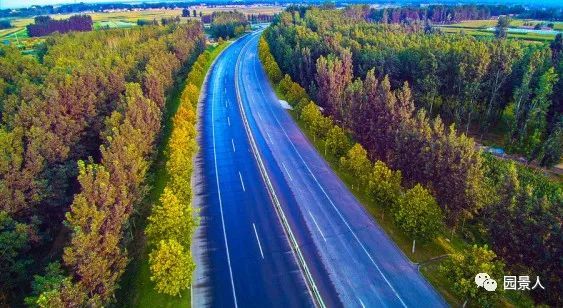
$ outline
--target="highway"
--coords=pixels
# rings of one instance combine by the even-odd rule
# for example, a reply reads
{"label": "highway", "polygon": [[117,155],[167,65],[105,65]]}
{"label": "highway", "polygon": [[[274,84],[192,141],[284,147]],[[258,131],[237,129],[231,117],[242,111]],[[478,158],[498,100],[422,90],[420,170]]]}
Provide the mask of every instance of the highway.
{"label": "highway", "polygon": [[196,205],[200,210],[201,222],[192,248],[198,265],[192,291],[192,306],[197,307],[283,307],[319,306],[334,307],[440,307],[448,305],[420,274],[416,268],[373,220],[317,152],[279,102],[257,57],[258,31],[236,41],[219,56],[209,74],[200,108],[200,153],[197,159]]}

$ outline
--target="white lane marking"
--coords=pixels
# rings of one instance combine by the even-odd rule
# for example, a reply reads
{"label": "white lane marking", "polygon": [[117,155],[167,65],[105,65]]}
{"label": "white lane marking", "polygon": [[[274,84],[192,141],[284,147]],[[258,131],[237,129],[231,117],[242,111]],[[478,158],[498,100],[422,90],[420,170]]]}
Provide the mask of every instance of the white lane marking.
{"label": "white lane marking", "polygon": [[228,118],[228,125],[230,128],[231,124],[230,122],[230,118],[228,115],[227,120]]}
{"label": "white lane marking", "polygon": [[231,287],[233,295],[235,307],[236,308],[238,307],[235,288],[234,283],[233,274],[231,266],[230,256],[228,243],[227,238],[224,218],[222,201],[221,197],[221,193],[219,181],[219,176],[217,164],[216,147],[215,135],[214,118],[214,109],[212,106],[211,110],[212,114],[211,115],[212,130],[213,146],[213,151],[215,170],[216,183],[218,192],[219,202],[220,208],[221,220],[223,231],[223,236],[225,244],[227,255],[227,261],[229,270],[229,274],[231,283]]}
{"label": "white lane marking", "polygon": [[258,116],[262,122],[262,118],[260,113],[258,113]]}
{"label": "white lane marking", "polygon": [[363,308],[365,308],[365,306],[361,299],[358,298],[359,301],[362,307]]}
{"label": "white lane marking", "polygon": [[[319,182],[299,152],[284,128],[279,121],[279,120],[271,108],[271,104],[267,104],[270,112],[274,118],[276,122],[281,129],[294,150],[294,151],[299,157],[308,171],[331,205],[340,218],[344,223],[355,239],[387,284],[401,303],[403,307],[407,307],[407,306],[401,297],[392,285],[383,272],[351,227],[340,211],[336,206],[325,190]],[[262,95],[262,97],[266,97],[261,85],[258,81],[258,85]],[[258,77],[256,69],[256,65],[253,65],[254,73],[257,80],[258,80]]]}
{"label": "white lane marking", "polygon": [[236,152],[235,143],[234,145],[234,141],[235,140],[231,139],[232,144],[233,152]]}
{"label": "white lane marking", "polygon": [[282,165],[285,170],[287,174],[290,179],[291,181],[292,179],[291,175],[290,173],[283,162],[282,161]]}
{"label": "white lane marking", "polygon": [[228,100],[225,100],[225,107],[228,108]]}
{"label": "white lane marking", "polygon": [[273,141],[269,133],[267,131],[266,133],[268,138],[271,144],[273,144]]}
{"label": "white lane marking", "polygon": [[262,258],[263,260],[264,258],[264,256],[261,244],[257,231],[255,224],[253,222],[253,226],[255,234],[258,244],[259,248]]}
{"label": "white lane marking", "polygon": [[316,220],[310,211],[308,209],[308,212],[314,223],[322,237],[325,242],[326,242],[326,238],[325,237]]}
{"label": "white lane marking", "polygon": [[239,176],[243,191],[245,191],[245,187],[243,179],[241,174],[239,170]]}

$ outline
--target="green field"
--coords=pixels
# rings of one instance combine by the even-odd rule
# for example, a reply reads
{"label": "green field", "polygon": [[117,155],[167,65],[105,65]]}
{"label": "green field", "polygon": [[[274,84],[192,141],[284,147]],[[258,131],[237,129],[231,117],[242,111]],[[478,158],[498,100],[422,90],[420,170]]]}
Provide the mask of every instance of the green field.
{"label": "green field", "polygon": [[130,28],[138,25],[136,23],[125,21],[117,20],[115,21],[99,21],[94,23],[94,29],[98,29],[117,28]]}
{"label": "green field", "polygon": [[[491,20],[471,20],[449,25],[440,25],[439,28],[446,33],[463,33],[479,37],[490,37],[494,36],[494,33],[486,28],[494,27],[497,23],[497,20]],[[524,40],[535,42],[549,42],[556,36],[552,34],[541,34],[532,32],[524,33],[512,33],[508,32],[508,38]],[[534,25],[542,22],[546,24],[551,22],[547,21],[529,20],[513,19],[510,24],[510,28],[517,28],[522,26],[526,23],[533,26]],[[563,22],[553,22],[555,30],[563,31]]]}

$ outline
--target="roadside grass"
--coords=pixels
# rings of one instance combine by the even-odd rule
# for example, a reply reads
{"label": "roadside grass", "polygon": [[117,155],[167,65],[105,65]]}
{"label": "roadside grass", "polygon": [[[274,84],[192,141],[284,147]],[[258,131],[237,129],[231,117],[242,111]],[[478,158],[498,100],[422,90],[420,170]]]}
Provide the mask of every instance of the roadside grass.
{"label": "roadside grass", "polygon": [[[415,253],[411,253],[412,245],[412,239],[405,235],[394,223],[390,212],[372,199],[365,190],[359,189],[360,185],[357,177],[341,169],[339,158],[325,151],[325,144],[320,140],[314,138],[312,133],[295,111],[290,111],[291,115],[310,142],[322,156],[332,169],[340,178],[378,224],[411,262],[418,264],[420,271],[438,291],[450,305],[459,307],[463,305],[464,300],[457,297],[451,288],[451,284],[439,269],[442,260],[450,254],[461,252],[470,245],[460,235],[462,230],[458,233],[450,231],[445,231],[433,240],[425,243],[416,243]],[[528,295],[514,291],[505,292],[501,300],[501,306],[531,307],[533,302]],[[278,97],[284,99],[278,88],[274,86]]]}
{"label": "roadside grass", "polygon": [[[177,85],[170,94],[168,98],[164,124],[155,162],[151,167],[152,177],[149,181],[151,188],[132,224],[134,231],[134,239],[130,246],[130,254],[132,259],[127,268],[121,280],[120,287],[117,293],[117,307],[191,307],[191,296],[190,289],[184,290],[179,296],[175,297],[159,293],[154,290],[154,284],[150,279],[147,244],[144,232],[151,206],[157,202],[168,180],[168,175],[165,169],[167,146],[172,130],[172,119],[180,105],[180,96],[186,85],[186,79],[190,66],[178,76]],[[222,45],[209,45],[206,50],[210,53],[213,60],[229,43]],[[212,60],[205,67],[205,72],[209,69]],[[195,62],[195,58],[191,62]]]}

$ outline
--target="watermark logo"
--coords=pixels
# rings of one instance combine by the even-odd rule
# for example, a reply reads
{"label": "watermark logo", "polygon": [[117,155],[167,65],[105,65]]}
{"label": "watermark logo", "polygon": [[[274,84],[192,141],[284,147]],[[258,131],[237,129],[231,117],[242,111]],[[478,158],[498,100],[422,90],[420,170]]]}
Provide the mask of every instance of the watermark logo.
{"label": "watermark logo", "polygon": [[[504,276],[503,282],[503,286],[504,290],[533,290],[537,288],[546,289],[541,283],[538,275],[534,284],[530,288],[531,281],[529,276]],[[475,277],[475,282],[478,287],[482,287],[488,291],[495,291],[497,288],[497,284],[496,280],[492,279],[488,273],[478,273]]]}
{"label": "watermark logo", "polygon": [[478,287],[483,287],[485,290],[490,291],[495,291],[497,287],[497,283],[496,280],[492,279],[487,273],[478,273],[475,277],[475,283],[476,283]]}

